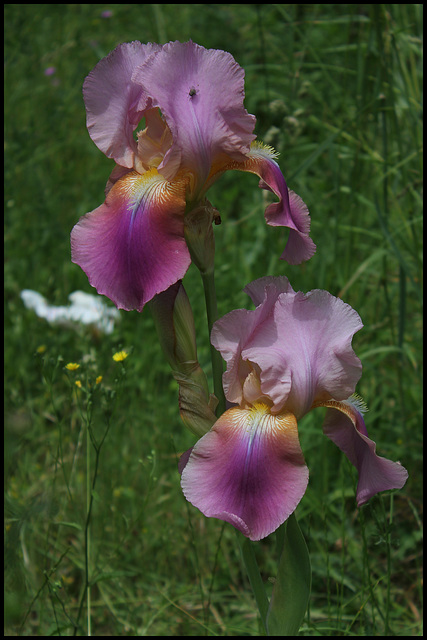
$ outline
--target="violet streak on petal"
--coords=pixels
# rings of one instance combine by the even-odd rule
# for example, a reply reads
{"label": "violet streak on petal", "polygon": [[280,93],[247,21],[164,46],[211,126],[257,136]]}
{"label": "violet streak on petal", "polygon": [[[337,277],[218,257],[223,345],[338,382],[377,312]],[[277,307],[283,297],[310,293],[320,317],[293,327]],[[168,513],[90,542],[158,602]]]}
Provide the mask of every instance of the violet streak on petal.
{"label": "violet streak on petal", "polygon": [[308,481],[308,472],[299,444],[296,420],[289,412],[278,416],[271,416],[266,405],[258,404],[248,410],[233,407],[223,414],[208,433],[200,439],[192,449],[182,473],[181,485],[186,498],[206,516],[218,518],[229,522],[252,540],[258,540],[267,536],[280,526],[296,508],[305,492]]}
{"label": "violet streak on petal", "polygon": [[130,172],[116,181],[111,188],[103,205],[82,217],[73,229],[71,235],[72,261],[80,265],[88,276],[90,284],[101,294],[108,296],[119,308],[141,311],[146,302],[184,276],[191,262],[183,233],[183,222],[186,182],[178,181],[172,184],[165,181],[155,168],[141,175],[136,172]]}

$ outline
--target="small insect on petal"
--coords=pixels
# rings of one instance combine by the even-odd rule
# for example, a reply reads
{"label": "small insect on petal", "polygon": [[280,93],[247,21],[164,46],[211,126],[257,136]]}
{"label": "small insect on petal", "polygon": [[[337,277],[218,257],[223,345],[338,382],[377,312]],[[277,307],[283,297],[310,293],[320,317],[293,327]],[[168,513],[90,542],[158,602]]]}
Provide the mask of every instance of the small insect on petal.
{"label": "small insect on petal", "polygon": [[195,88],[195,87],[192,86],[190,89],[189,94],[190,97],[192,97],[197,94],[197,92]]}

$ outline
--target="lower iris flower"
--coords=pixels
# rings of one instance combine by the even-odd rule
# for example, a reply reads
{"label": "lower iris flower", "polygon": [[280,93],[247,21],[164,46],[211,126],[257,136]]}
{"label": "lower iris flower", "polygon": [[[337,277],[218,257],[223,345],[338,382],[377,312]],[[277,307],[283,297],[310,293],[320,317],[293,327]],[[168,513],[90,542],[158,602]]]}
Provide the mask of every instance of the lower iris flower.
{"label": "lower iris flower", "polygon": [[292,514],[306,491],[309,474],[299,442],[298,421],[313,408],[327,407],[322,430],[345,454],[358,471],[357,504],[362,505],[380,491],[402,488],[408,475],[402,464],[377,456],[375,444],[368,436],[363,417],[366,406],[354,392],[361,373],[361,363],[351,347],[352,336],[363,326],[359,315],[347,304],[325,291],[315,290],[306,294],[294,291],[285,277],[265,277],[251,283],[245,289],[256,306],[254,310],[233,310],[215,323],[211,335],[212,344],[220,351],[227,364],[223,379],[225,395],[231,406],[180,461],[182,489],[186,498],[206,516],[219,518],[232,524],[251,540],[258,540],[270,534]]}
{"label": "lower iris flower", "polygon": [[[72,260],[81,266],[98,293],[108,296],[118,308],[141,310],[147,302],[183,277],[191,262],[185,231],[187,214],[206,203],[206,215],[213,211],[205,197],[207,190],[226,170],[239,170],[259,175],[261,187],[272,191],[279,200],[266,207],[265,216],[268,225],[289,227],[289,239],[281,257],[294,265],[308,259],[315,253],[315,245],[309,236],[310,216],[304,202],[287,187],[273,149],[256,141],[253,132],[256,118],[244,109],[244,72],[229,53],[219,50],[208,50],[190,41],[186,43],[173,42],[163,45],[134,42],[121,45],[99,62],[86,79],[83,88],[89,134],[99,149],[116,163],[107,185],[105,202],[81,218],[71,233]],[[135,135],[135,130],[142,121],[146,126]]]}

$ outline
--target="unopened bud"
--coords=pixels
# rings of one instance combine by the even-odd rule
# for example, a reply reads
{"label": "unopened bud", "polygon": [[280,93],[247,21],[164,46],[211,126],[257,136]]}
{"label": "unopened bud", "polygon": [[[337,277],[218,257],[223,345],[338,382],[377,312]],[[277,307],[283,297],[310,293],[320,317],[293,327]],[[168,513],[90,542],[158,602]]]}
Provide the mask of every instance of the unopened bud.
{"label": "unopened bud", "polygon": [[199,437],[205,434],[211,427],[216,420],[215,411],[217,401],[215,397],[209,393],[209,389],[206,377],[198,361],[195,332],[194,319],[190,303],[181,280],[153,298],[149,303],[163,351],[171,367],[173,374],[179,385],[179,403],[181,417],[188,428]]}

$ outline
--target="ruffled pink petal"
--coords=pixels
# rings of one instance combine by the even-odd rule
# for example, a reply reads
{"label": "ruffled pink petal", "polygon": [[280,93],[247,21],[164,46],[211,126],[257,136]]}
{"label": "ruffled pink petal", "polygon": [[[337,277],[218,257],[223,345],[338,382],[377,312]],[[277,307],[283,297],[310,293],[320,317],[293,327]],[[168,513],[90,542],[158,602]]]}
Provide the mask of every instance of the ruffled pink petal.
{"label": "ruffled pink petal", "polygon": [[135,155],[137,154],[137,144],[133,136],[133,132],[144,114],[136,107],[141,94],[141,87],[132,81],[132,75],[136,67],[141,64],[154,53],[161,51],[161,46],[156,44],[145,44],[135,41],[130,43],[121,44],[97,64],[85,80],[83,87],[83,92],[87,115],[87,127],[92,140],[105,155],[124,167],[133,168]]}
{"label": "ruffled pink petal", "polygon": [[295,293],[286,278],[264,277],[252,283],[245,288],[257,306],[255,310],[234,310],[215,323],[211,335],[211,341],[227,363],[227,369],[223,377],[224,391],[229,402],[243,403],[243,388],[246,377],[254,370],[260,378],[262,392],[272,400],[274,413],[280,412],[284,406],[299,418],[309,410],[314,402],[331,398],[344,399],[353,393],[361,374],[361,364],[351,346],[352,336],[363,326],[359,315],[347,304],[325,291],[316,290],[305,295],[301,292]]}
{"label": "ruffled pink petal", "polygon": [[379,492],[392,489],[402,489],[408,477],[408,472],[400,463],[392,461],[377,455],[375,442],[369,439],[361,412],[356,402],[351,399],[343,402],[330,402],[324,404],[328,409],[323,426],[324,433],[340,448],[357,470],[359,475],[357,490],[357,503],[359,507],[367,502],[372,496]]}
{"label": "ruffled pink petal", "polygon": [[153,168],[142,175],[133,171],[115,181],[108,193],[104,204],[82,217],[72,230],[71,237],[72,261],[78,264],[87,274],[90,283],[99,293],[107,296],[120,308],[141,311],[145,303],[183,277],[191,261],[184,237],[183,224],[186,182],[169,183]]}
{"label": "ruffled pink petal", "polygon": [[181,484],[185,497],[207,517],[215,517],[230,523],[252,540],[258,540],[267,536],[280,526],[296,508],[305,492],[308,481],[308,472],[299,444],[296,420],[293,415],[287,413],[279,416],[270,416],[267,406],[259,404],[248,410],[233,408],[225,412],[214,425],[211,430],[196,443],[182,472]]}
{"label": "ruffled pink petal", "polygon": [[209,50],[190,41],[186,43],[174,42],[167,43],[158,54],[148,59],[135,71],[132,80],[144,89],[139,104],[139,109],[144,110],[150,100],[151,104],[160,108],[172,133],[174,143],[158,169],[168,179],[173,179],[177,164],[176,157],[180,156],[180,166],[191,171],[197,179],[193,189],[196,193],[205,183],[212,165],[218,157],[224,154],[236,160],[242,160],[249,149],[251,141],[256,137],[252,133],[256,119],[243,108],[244,90],[244,72],[229,53],[219,50]]}
{"label": "ruffled pink petal", "polygon": [[223,376],[223,386],[226,397],[229,402],[241,404],[243,386],[245,379],[251,370],[251,365],[243,360],[241,356],[242,350],[250,340],[254,333],[258,334],[260,327],[264,326],[272,311],[278,295],[282,292],[295,293],[286,277],[263,277],[247,285],[244,290],[250,296],[257,308],[253,310],[240,309],[234,310],[215,322],[211,334],[211,343],[221,354],[227,364],[227,369]]}
{"label": "ruffled pink petal", "polygon": [[325,291],[315,290],[305,295],[301,292],[294,294],[282,293],[278,295],[273,314],[258,333],[254,332],[241,351],[241,358],[259,366],[262,391],[274,402],[273,412],[280,412],[284,406],[299,418],[308,412],[314,402],[334,398],[341,400],[352,394],[361,374],[362,366],[351,345],[352,337],[363,326],[359,315],[347,304]]}

